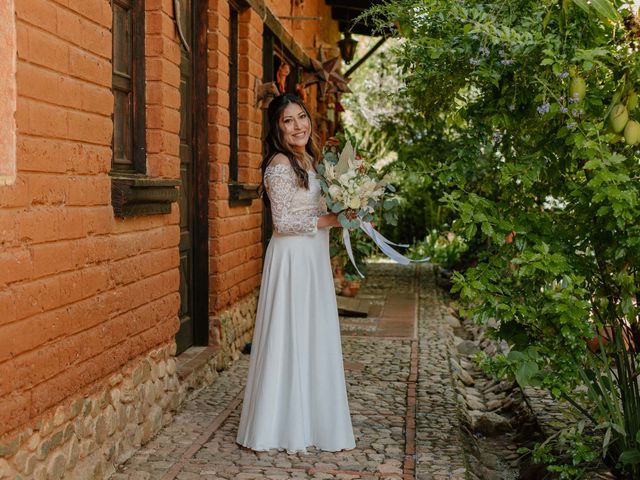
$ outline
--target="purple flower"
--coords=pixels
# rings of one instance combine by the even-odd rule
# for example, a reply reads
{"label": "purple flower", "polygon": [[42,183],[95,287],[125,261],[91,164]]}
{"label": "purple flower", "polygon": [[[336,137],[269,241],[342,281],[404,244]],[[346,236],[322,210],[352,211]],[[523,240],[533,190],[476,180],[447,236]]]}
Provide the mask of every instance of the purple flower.
{"label": "purple flower", "polygon": [[564,96],[560,96],[558,100],[560,101],[558,102],[563,102],[565,100],[565,96],[563,95]]}
{"label": "purple flower", "polygon": [[566,71],[565,71],[558,73],[557,76],[562,79],[567,78],[569,75],[570,74]]}
{"label": "purple flower", "polygon": [[485,55],[485,56],[490,54],[490,50],[486,47],[480,47],[478,51],[479,51],[480,54]]}
{"label": "purple flower", "polygon": [[492,140],[495,142],[499,142],[502,138],[503,137],[501,133],[498,132],[494,132],[492,136]]}
{"label": "purple flower", "polygon": [[550,104],[546,103],[543,104],[537,107],[537,111],[539,114],[543,114],[549,112],[550,110]]}
{"label": "purple flower", "polygon": [[569,130],[573,130],[577,125],[577,123],[575,122],[570,122],[566,125]]}
{"label": "purple flower", "polygon": [[580,96],[578,93],[574,93],[569,99],[569,100],[571,103],[575,103],[580,101]]}
{"label": "purple flower", "polygon": [[511,59],[503,59],[502,61],[501,59],[501,64],[504,65],[511,65],[515,62]]}
{"label": "purple flower", "polygon": [[470,64],[473,65],[478,65],[480,64],[480,60],[475,58],[470,58],[469,61]]}
{"label": "purple flower", "polygon": [[580,109],[572,109],[571,114],[572,116],[576,117],[582,115],[584,112],[584,110]]}
{"label": "purple flower", "polygon": [[560,112],[562,113],[566,113],[568,112],[568,108],[564,106],[561,106],[560,108]]}
{"label": "purple flower", "polygon": [[516,108],[515,104],[510,104],[508,107],[509,110],[513,112],[513,110],[514,112]]}

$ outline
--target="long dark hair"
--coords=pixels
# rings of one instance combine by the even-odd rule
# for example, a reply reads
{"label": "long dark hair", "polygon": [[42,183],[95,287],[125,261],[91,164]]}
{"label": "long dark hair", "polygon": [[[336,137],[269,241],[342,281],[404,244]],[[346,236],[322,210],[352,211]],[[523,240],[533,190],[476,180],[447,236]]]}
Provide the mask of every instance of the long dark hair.
{"label": "long dark hair", "polygon": [[[263,178],[266,169],[275,155],[279,153],[283,154],[288,158],[301,186],[307,189],[309,188],[308,172],[302,167],[302,155],[294,151],[283,141],[282,134],[279,127],[279,122],[284,110],[289,104],[294,103],[300,106],[307,115],[309,119],[311,127],[311,134],[304,150],[311,156],[314,170],[320,160],[320,151],[314,138],[313,124],[311,116],[307,108],[301,99],[296,95],[286,93],[276,97],[270,102],[267,112],[268,130],[264,143],[265,145],[265,154],[261,165],[262,175]],[[266,195],[264,195],[264,182],[260,187],[260,192],[264,199],[268,201]]]}

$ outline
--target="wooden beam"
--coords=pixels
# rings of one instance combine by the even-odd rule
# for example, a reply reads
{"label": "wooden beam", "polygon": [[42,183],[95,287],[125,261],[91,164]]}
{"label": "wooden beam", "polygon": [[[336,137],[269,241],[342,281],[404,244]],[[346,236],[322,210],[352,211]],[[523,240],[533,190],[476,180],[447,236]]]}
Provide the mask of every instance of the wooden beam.
{"label": "wooden beam", "polygon": [[378,3],[380,3],[374,0],[325,0],[325,3],[330,6],[334,6],[348,8],[353,8],[363,10],[365,10]]}
{"label": "wooden beam", "polygon": [[283,46],[289,50],[299,64],[306,68],[311,68],[311,63],[310,58],[285,28],[281,22],[265,4],[263,0],[247,0],[246,3],[263,19],[265,26],[269,28],[279,40]]}

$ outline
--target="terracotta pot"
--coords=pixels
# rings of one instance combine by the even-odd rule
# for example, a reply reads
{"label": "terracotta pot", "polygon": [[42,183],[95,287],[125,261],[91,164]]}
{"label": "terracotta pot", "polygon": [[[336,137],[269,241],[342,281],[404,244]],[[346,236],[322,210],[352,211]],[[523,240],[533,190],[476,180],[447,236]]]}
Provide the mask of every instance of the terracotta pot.
{"label": "terracotta pot", "polygon": [[[587,347],[592,353],[597,353],[600,349],[600,341],[605,348],[611,339],[614,339],[615,335],[614,327],[608,325],[603,328],[599,329],[598,334],[592,338],[586,341]],[[633,338],[630,332],[624,329],[623,334],[623,338],[626,350],[633,342]]]}
{"label": "terracotta pot", "polygon": [[361,285],[360,281],[354,280],[345,281],[341,294],[342,296],[351,297],[355,297],[358,293]]}

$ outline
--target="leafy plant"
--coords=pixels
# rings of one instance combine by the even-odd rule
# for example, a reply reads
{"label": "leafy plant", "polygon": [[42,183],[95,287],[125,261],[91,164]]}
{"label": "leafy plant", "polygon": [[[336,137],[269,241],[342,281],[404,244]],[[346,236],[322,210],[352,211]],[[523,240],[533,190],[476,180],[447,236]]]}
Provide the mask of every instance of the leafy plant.
{"label": "leafy plant", "polygon": [[[404,83],[399,102],[411,104],[397,118],[395,138],[420,155],[399,157],[409,171],[416,166],[427,175],[447,210],[455,213],[450,227],[471,245],[479,247],[476,266],[455,275],[455,289],[476,321],[498,325],[490,328],[494,336],[508,341],[512,353],[492,360],[499,371],[514,376],[523,385],[534,382],[573,404],[590,424],[603,434],[602,452],[609,463],[630,478],[640,478],[640,393],[638,388],[640,341],[640,269],[640,163],[637,98],[640,81],[639,31],[640,19],[633,8],[617,0],[505,0],[498,2],[475,0],[397,0],[371,10],[381,24],[396,23],[404,39],[395,52]],[[599,354],[586,348],[586,341],[598,337]],[[588,458],[572,448],[567,449],[583,465]],[[581,468],[563,474],[580,476]]]}
{"label": "leafy plant", "polygon": [[462,253],[467,250],[467,245],[462,237],[452,232],[445,232],[441,233],[434,228],[426,237],[423,241],[419,242],[410,248],[408,257],[416,259],[429,257],[431,262],[439,265],[446,269],[452,269],[460,260]]}

